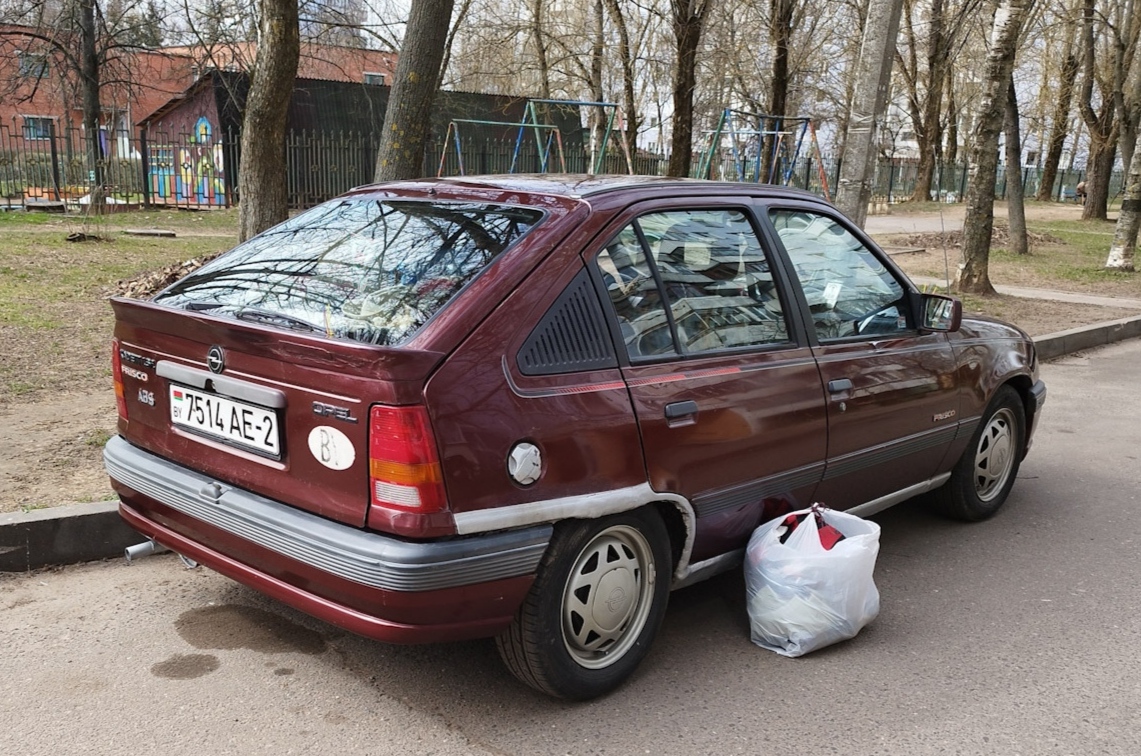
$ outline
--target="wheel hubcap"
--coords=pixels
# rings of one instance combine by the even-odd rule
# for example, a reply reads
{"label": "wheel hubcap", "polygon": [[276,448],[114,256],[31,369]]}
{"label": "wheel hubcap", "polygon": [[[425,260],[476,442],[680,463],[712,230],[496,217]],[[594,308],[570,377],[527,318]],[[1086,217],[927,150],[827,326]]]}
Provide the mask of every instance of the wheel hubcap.
{"label": "wheel hubcap", "polygon": [[1004,408],[991,417],[981,436],[975,457],[974,475],[976,495],[984,502],[994,499],[1003,489],[1012,471],[1016,457],[1015,420],[1013,413],[1008,409]]}
{"label": "wheel hubcap", "polygon": [[563,640],[568,651],[579,665],[592,669],[604,668],[620,659],[636,641],[644,626],[651,607],[655,574],[652,551],[645,537],[637,529],[622,525],[608,528],[595,536],[581,552],[570,573],[563,596],[562,617]]}

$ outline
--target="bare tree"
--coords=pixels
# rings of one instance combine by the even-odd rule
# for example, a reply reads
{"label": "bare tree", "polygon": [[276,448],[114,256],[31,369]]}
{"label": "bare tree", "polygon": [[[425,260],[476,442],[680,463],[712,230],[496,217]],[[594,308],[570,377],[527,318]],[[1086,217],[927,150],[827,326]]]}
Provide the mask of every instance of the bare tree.
{"label": "bare tree", "polygon": [[[1141,149],[1136,149],[1137,134],[1136,121],[1134,127],[1122,136],[1122,150],[1126,171],[1121,208],[1115,228],[1114,236],[1105,265],[1106,270],[1134,271],[1134,256],[1141,219]],[[1136,108],[1141,101],[1141,61],[1135,58],[1124,100],[1129,108]],[[1136,113],[1126,112],[1122,120],[1133,118]]]}
{"label": "bare tree", "polygon": [[412,0],[409,18],[397,65],[396,77],[386,110],[375,172],[375,181],[385,181],[414,178],[422,174],[425,146],[430,126],[430,117],[454,4],[453,0]]}
{"label": "bare tree", "polygon": [[65,122],[73,110],[80,110],[85,146],[85,170],[90,174],[90,208],[97,213],[103,206],[105,159],[100,134],[107,118],[104,95],[108,86],[124,99],[131,88],[138,85],[139,68],[134,64],[136,53],[161,40],[163,35],[157,7],[142,0],[126,5],[120,0],[110,4],[106,15],[97,0],[75,0],[66,3],[32,0],[26,3],[0,5],[0,55],[16,58],[15,75],[8,81],[0,82],[0,95],[17,102],[29,101],[46,85],[59,95]]}
{"label": "bare tree", "polygon": [[[951,61],[961,47],[971,27],[970,21],[978,11],[980,0],[930,0],[926,4],[912,0],[904,0],[903,27],[905,44],[899,55],[900,72],[907,89],[908,106],[915,133],[919,155],[918,173],[913,195],[915,201],[929,201],[936,164],[941,159],[944,116],[943,101]],[[925,33],[917,18],[922,10],[926,12],[926,28]],[[923,66],[919,62],[919,53],[923,51]]]}
{"label": "bare tree", "polygon": [[1109,254],[1105,265],[1106,269],[1130,272],[1134,270],[1134,259],[1139,227],[1141,227],[1141,150],[1135,149],[1130,162],[1126,179],[1122,204]]}
{"label": "bare tree", "polygon": [[[770,85],[770,94],[767,112],[776,117],[771,125],[770,131],[777,132],[783,130],[782,117],[788,115],[788,98],[790,82],[790,58],[793,35],[797,19],[797,0],[770,0],[769,36],[772,50]],[[766,134],[762,145],[763,155],[761,173],[765,180],[773,174],[778,134]]]}
{"label": "bare tree", "polygon": [[1062,49],[1060,55],[1060,64],[1056,78],[1058,82],[1057,95],[1052,112],[1050,135],[1037,198],[1041,201],[1046,201],[1051,199],[1066,139],[1070,132],[1070,117],[1074,92],[1080,70],[1079,60],[1075,52],[1075,43],[1077,28],[1078,5],[1076,0],[1072,6],[1066,8],[1061,34],[1062,40]]}
{"label": "bare tree", "polygon": [[667,172],[669,176],[684,177],[689,175],[692,159],[694,118],[693,105],[696,82],[696,64],[704,23],[714,0],[671,0],[672,23],[676,45],[676,55],[673,84],[673,109],[671,143],[671,151]]}
{"label": "bare tree", "polygon": [[[1122,125],[1120,130],[1119,145],[1123,165],[1127,170],[1131,163],[1134,149],[1138,140],[1138,128],[1141,123],[1141,57],[1134,53],[1129,63],[1125,85],[1118,103],[1118,116]],[[1134,11],[1134,21],[1137,33],[1141,36],[1141,12]]]}
{"label": "bare tree", "polygon": [[989,278],[989,253],[993,228],[994,198],[998,158],[998,138],[1002,130],[1009,87],[1022,26],[1035,0],[1001,0],[995,14],[984,79],[984,90],[973,135],[971,156],[974,169],[967,195],[967,206],[963,229],[962,262],[957,272],[956,286],[959,291],[988,295],[995,293]]}
{"label": "bare tree", "polygon": [[1024,189],[1022,179],[1022,151],[1019,107],[1013,77],[1010,78],[1007,93],[1005,116],[1005,131],[1006,195],[1008,214],[1008,228],[1012,253],[1024,255],[1029,253],[1024,200]]}
{"label": "bare tree", "polygon": [[[1127,73],[1130,67],[1141,30],[1141,17],[1132,3],[1115,3],[1109,15],[1098,11],[1097,0],[1083,0],[1081,24],[1082,48],[1082,78],[1078,107],[1089,134],[1090,144],[1086,183],[1086,196],[1082,219],[1107,219],[1109,182],[1116,156],[1122,125],[1121,115],[1124,111],[1123,95]],[[1100,62],[1098,66],[1098,42],[1102,42]],[[1095,38],[1095,24],[1103,32]],[[1099,97],[1094,97],[1095,83]]]}
{"label": "bare tree", "polygon": [[449,66],[455,41],[459,31],[468,17],[473,5],[473,0],[461,0],[461,4],[455,12],[455,18],[450,27],[444,48],[444,52],[436,87],[437,90],[443,88],[445,75]]}
{"label": "bare tree", "polygon": [[876,126],[881,121],[886,105],[903,2],[902,0],[870,3],[861,48],[855,71],[856,79],[845,139],[845,148],[836,200],[836,206],[862,227],[866,218],[877,151]]}
{"label": "bare tree", "polygon": [[634,55],[629,27],[622,6],[621,0],[605,0],[608,14],[619,38],[618,53],[621,65],[623,98],[622,98],[625,120],[622,137],[625,142],[625,149],[631,155],[635,154],[637,147],[637,135],[640,123],[638,102],[636,92],[636,77]]}
{"label": "bare tree", "polygon": [[239,180],[239,239],[244,240],[286,219],[288,212],[284,145],[288,107],[295,81],[300,53],[298,6],[296,0],[261,0],[260,7],[258,50],[243,115]]}
{"label": "bare tree", "polygon": [[529,7],[531,18],[530,32],[538,66],[540,86],[539,97],[546,99],[551,98],[550,66],[548,59],[548,53],[543,11],[546,5],[545,0],[531,0]]}

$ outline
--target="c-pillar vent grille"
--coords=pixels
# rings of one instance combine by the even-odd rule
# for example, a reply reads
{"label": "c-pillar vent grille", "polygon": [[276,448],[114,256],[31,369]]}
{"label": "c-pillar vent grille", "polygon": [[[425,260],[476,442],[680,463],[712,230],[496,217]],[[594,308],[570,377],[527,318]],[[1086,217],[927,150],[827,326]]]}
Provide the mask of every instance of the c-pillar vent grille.
{"label": "c-pillar vent grille", "polygon": [[531,333],[517,356],[519,368],[524,375],[546,375],[617,367],[617,361],[601,307],[586,270],[582,270],[574,279]]}

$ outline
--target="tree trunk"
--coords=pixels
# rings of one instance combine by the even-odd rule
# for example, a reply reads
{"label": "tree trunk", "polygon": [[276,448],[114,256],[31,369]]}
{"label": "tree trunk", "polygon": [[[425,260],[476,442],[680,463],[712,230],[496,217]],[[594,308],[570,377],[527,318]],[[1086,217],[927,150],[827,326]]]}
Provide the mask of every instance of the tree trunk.
{"label": "tree trunk", "polygon": [[1022,181],[1020,118],[1016,91],[1012,77],[1008,85],[1005,120],[1006,136],[1006,195],[1008,211],[1008,230],[1010,238],[1010,252],[1024,256],[1029,253],[1024,202],[1024,189]]}
{"label": "tree trunk", "polygon": [[[768,113],[776,117],[768,125],[766,130],[777,132],[784,131],[783,117],[787,115],[787,104],[789,84],[790,55],[795,7],[795,0],[771,0],[770,38],[773,48]],[[777,134],[768,134],[763,139],[761,181],[780,183],[779,147],[782,142]]]}
{"label": "tree trunk", "polygon": [[946,72],[947,113],[948,121],[945,136],[946,144],[943,153],[944,164],[953,165],[958,160],[959,137],[958,123],[959,119],[959,110],[954,91],[954,82],[953,69],[949,66]]}
{"label": "tree trunk", "polygon": [[935,148],[933,144],[925,144],[927,140],[917,138],[919,159],[916,169],[916,181],[911,200],[917,202],[928,202],[932,201],[931,192],[934,181],[934,175],[937,159]]}
{"label": "tree trunk", "polygon": [[864,225],[871,194],[871,185],[877,153],[876,126],[883,116],[895,53],[903,0],[870,4],[856,69],[856,80],[845,138],[845,144],[835,205],[860,226]]}
{"label": "tree trunk", "polygon": [[1141,150],[1135,148],[1129,165],[1122,204],[1115,229],[1114,236],[1105,266],[1107,270],[1125,271],[1130,272],[1134,271],[1134,256],[1141,219]]}
{"label": "tree trunk", "polygon": [[916,124],[916,137],[920,155],[916,183],[912,197],[913,201],[924,202],[931,200],[931,189],[936,166],[941,155],[942,126],[940,117],[942,110],[942,97],[948,61],[950,43],[947,37],[946,23],[943,0],[931,0],[928,40],[927,65],[927,91],[921,121]]}
{"label": "tree trunk", "polygon": [[453,0],[412,0],[409,18],[384,119],[374,178],[377,182],[416,178],[422,175],[425,145],[431,128],[430,116],[436,92],[435,86],[442,62],[453,6]]}
{"label": "tree trunk", "polygon": [[96,0],[82,0],[79,4],[80,52],[79,69],[82,93],[83,120],[90,185],[89,202],[89,213],[100,214],[105,209],[104,190],[104,158],[101,141],[100,126],[101,107],[100,98],[100,72],[97,48]]}
{"label": "tree trunk", "polygon": [[689,175],[692,159],[693,115],[693,98],[696,85],[696,58],[701,38],[705,16],[712,0],[672,0],[673,22],[677,56],[674,74],[673,93],[674,109],[671,128],[671,152],[666,175],[673,177],[685,177]]}
{"label": "tree trunk", "polygon": [[1120,135],[1118,147],[1124,168],[1128,169],[1131,164],[1134,151],[1138,138],[1138,130],[1141,119],[1141,62],[1134,56],[1122,94],[1119,106],[1119,120],[1121,124]]}
{"label": "tree trunk", "polygon": [[[1120,132],[1121,123],[1117,116],[1122,107],[1123,89],[1125,85],[1125,51],[1120,30],[1110,32],[1115,40],[1113,58],[1108,67],[1113,71],[1109,81],[1099,78],[1095,70],[1095,42],[1093,26],[1096,18],[1100,23],[1105,21],[1104,15],[1099,15],[1096,0],[1083,0],[1081,29],[1082,37],[1082,77],[1079,109],[1089,133],[1090,147],[1085,183],[1086,193],[1082,216],[1083,220],[1107,218],[1108,187]],[[1093,87],[1096,79],[1099,86],[1100,112],[1093,109]]]}
{"label": "tree trunk", "polygon": [[1079,61],[1073,50],[1076,24],[1076,8],[1068,15],[1063,31],[1064,41],[1058,98],[1053,111],[1051,130],[1037,198],[1040,201],[1050,201],[1053,197],[1053,187],[1057,179],[1057,174],[1066,139],[1069,132],[1070,114],[1074,91],[1080,70]]}
{"label": "tree trunk", "polygon": [[532,0],[531,7],[531,30],[532,42],[535,48],[537,62],[540,81],[540,87],[539,98],[544,99],[551,99],[550,69],[547,51],[543,18],[543,11],[547,0]]}
{"label": "tree trunk", "polygon": [[298,6],[296,0],[262,0],[259,27],[258,49],[243,115],[239,177],[239,241],[245,240],[288,218],[288,201],[286,181],[285,138],[288,107],[296,78],[300,49]]}
{"label": "tree trunk", "polygon": [[[604,18],[605,14],[602,0],[595,0],[592,4],[592,41],[590,67],[590,96],[593,101],[600,102],[605,100],[603,88]],[[592,107],[588,120],[590,127],[590,165],[586,167],[589,173],[605,173],[603,149],[607,146],[603,144],[606,133],[606,122],[610,113],[599,107]],[[597,171],[595,166],[601,166]]]}
{"label": "tree trunk", "polygon": [[455,15],[456,15],[454,22],[450,24],[449,31],[445,42],[444,51],[435,87],[437,91],[443,88],[445,75],[449,65],[454,44],[455,38],[469,13],[474,0],[461,0],[461,4]]}
{"label": "tree trunk", "polygon": [[1116,157],[1116,134],[1112,134],[1109,139],[1098,139],[1091,131],[1090,150],[1087,164],[1086,185],[1086,194],[1082,214],[1082,220],[1107,220],[1109,189],[1109,182]]}
{"label": "tree trunk", "polygon": [[637,154],[637,136],[640,120],[638,116],[636,92],[635,88],[636,76],[628,28],[621,9],[620,0],[606,0],[607,9],[619,34],[619,49],[623,78],[624,120],[622,137],[625,141],[626,149],[632,158]]}
{"label": "tree trunk", "polygon": [[987,58],[982,96],[972,142],[972,160],[974,171],[967,194],[967,207],[963,228],[962,261],[957,272],[956,287],[958,291],[987,295],[996,294],[989,278],[989,252],[993,228],[993,218],[998,157],[998,138],[1003,126],[1008,87],[1012,73],[1019,34],[1025,18],[1035,0],[1001,0],[995,14],[990,47]]}

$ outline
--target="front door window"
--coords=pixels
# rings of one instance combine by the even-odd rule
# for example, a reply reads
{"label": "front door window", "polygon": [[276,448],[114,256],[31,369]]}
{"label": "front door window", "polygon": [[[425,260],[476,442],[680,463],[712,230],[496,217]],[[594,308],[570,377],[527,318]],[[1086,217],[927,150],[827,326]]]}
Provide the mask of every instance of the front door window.
{"label": "front door window", "polygon": [[904,287],[867,247],[836,221],[826,216],[798,210],[772,209],[769,214],[798,276],[812,315],[818,338],[823,341],[866,335],[893,335],[913,330],[909,320]]}

